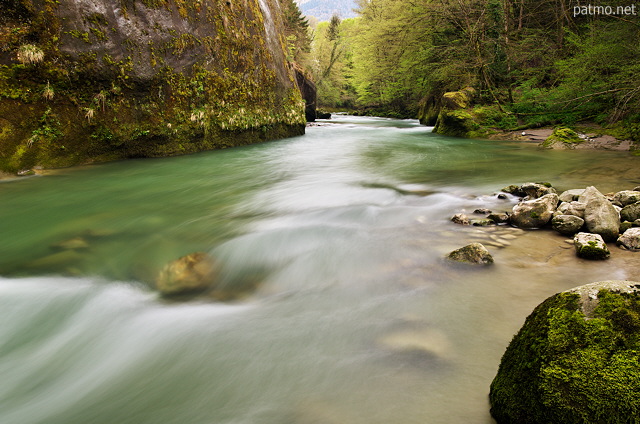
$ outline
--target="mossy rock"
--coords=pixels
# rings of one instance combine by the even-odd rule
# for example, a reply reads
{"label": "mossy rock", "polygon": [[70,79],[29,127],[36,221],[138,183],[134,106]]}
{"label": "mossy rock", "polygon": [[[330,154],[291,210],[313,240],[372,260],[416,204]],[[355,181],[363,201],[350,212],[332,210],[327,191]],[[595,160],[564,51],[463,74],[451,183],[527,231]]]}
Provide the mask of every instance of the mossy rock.
{"label": "mossy rock", "polygon": [[553,130],[551,135],[543,142],[542,142],[540,147],[551,148],[555,145],[559,144],[570,148],[585,141],[584,139],[580,138],[577,132],[567,127],[558,127]]}
{"label": "mossy rock", "polygon": [[640,283],[628,281],[608,281],[579,287],[550,297],[536,308],[510,343],[503,357],[497,374],[490,387],[491,413],[499,424],[508,423],[529,424],[640,423]]}
{"label": "mossy rock", "polygon": [[440,113],[433,131],[440,134],[457,137],[462,137],[469,138],[482,128],[480,126],[476,121],[472,113],[465,109],[455,110],[448,110],[444,109]]}

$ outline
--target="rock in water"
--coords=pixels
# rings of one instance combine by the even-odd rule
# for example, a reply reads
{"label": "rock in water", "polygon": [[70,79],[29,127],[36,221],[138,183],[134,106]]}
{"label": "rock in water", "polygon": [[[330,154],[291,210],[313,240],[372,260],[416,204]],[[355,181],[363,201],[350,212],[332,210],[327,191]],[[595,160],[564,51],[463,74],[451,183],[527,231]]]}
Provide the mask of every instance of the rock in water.
{"label": "rock in water", "polygon": [[640,408],[640,370],[637,353],[640,349],[640,282],[622,281],[609,281],[590,284],[557,294],[547,299],[534,310],[507,348],[490,389],[491,413],[498,423],[538,424],[597,423],[617,424],[637,422]]}
{"label": "rock in water", "polygon": [[574,245],[578,256],[587,259],[591,259],[600,260],[609,258],[610,253],[605,243],[600,235],[588,233],[577,233],[574,238]]}
{"label": "rock in water", "polygon": [[635,227],[627,230],[618,238],[617,243],[620,246],[633,251],[640,251],[640,228]]}
{"label": "rock in water", "polygon": [[539,198],[531,200],[524,201],[514,206],[511,216],[511,222],[518,227],[523,228],[537,228],[542,227],[550,221],[557,206],[558,202],[558,194],[548,194]]}
{"label": "rock in water", "polygon": [[555,215],[552,220],[552,228],[561,234],[566,235],[573,235],[580,231],[580,230],[584,224],[584,220],[578,216],[568,215]]}
{"label": "rock in water", "polygon": [[472,243],[450,253],[447,257],[451,261],[474,264],[487,265],[491,264],[494,262],[493,258],[485,246],[480,243]]}
{"label": "rock in water", "polygon": [[529,182],[522,185],[520,188],[526,195],[525,201],[526,200],[536,199],[548,194],[557,194],[556,190],[552,187],[544,184],[536,183]]}
{"label": "rock in water", "polygon": [[469,225],[470,223],[469,219],[466,215],[462,213],[459,213],[454,215],[451,219],[451,221],[457,224],[464,225]]}
{"label": "rock in water", "polygon": [[585,209],[585,214],[584,218],[586,227],[590,233],[599,234],[606,241],[616,240],[619,234],[620,220],[620,215],[611,202],[593,186],[586,188],[578,201],[586,204]]}
{"label": "rock in water", "polygon": [[157,288],[164,296],[169,296],[201,292],[209,288],[214,284],[217,273],[217,268],[214,260],[208,254],[201,252],[196,252],[180,258],[166,265],[158,277],[156,283]]}

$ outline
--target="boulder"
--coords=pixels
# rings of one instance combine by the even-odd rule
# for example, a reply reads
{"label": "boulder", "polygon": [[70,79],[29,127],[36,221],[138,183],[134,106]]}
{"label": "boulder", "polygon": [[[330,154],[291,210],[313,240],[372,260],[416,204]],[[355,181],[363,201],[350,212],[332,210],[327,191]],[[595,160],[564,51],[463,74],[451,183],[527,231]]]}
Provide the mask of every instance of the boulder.
{"label": "boulder", "polygon": [[475,93],[475,89],[468,87],[462,90],[454,92],[447,92],[441,97],[439,113],[432,132],[457,137],[469,137],[475,134],[473,133],[480,129],[480,125],[475,119],[474,115],[467,109],[470,105]]}
{"label": "boulder", "polygon": [[496,222],[491,219],[487,218],[483,218],[485,219],[471,219],[469,223],[473,226],[491,226],[496,225]]}
{"label": "boulder", "polygon": [[521,202],[514,207],[510,219],[512,224],[520,228],[537,228],[542,227],[550,221],[557,206],[558,198],[558,194],[548,194],[538,198]]}
{"label": "boulder", "polygon": [[615,205],[622,207],[638,202],[640,202],[640,191],[624,190],[626,191],[622,191],[615,193],[611,202]]}
{"label": "boulder", "polygon": [[470,223],[469,219],[466,215],[462,213],[459,213],[454,215],[451,219],[451,221],[457,224],[464,225],[469,225]]}
{"label": "boulder", "polygon": [[502,358],[497,374],[490,387],[491,414],[498,424],[514,423],[523,424],[563,424],[596,423],[618,424],[636,422],[640,408],[640,370],[637,353],[640,349],[640,282],[624,281],[607,281],[587,285],[556,294],[537,306],[508,346]]}
{"label": "boulder", "polygon": [[502,192],[514,195],[514,196],[523,197],[526,195],[522,190],[520,186],[516,185],[510,185],[501,189]]}
{"label": "boulder", "polygon": [[533,183],[529,182],[524,184],[520,187],[521,191],[526,194],[525,200],[529,200],[539,198],[545,195],[549,194],[558,193],[555,189],[549,185],[538,183]]}
{"label": "boulder", "polygon": [[640,230],[639,226],[634,228],[631,228],[627,230],[618,238],[617,243],[620,246],[626,249],[634,251],[640,251]]}
{"label": "boulder", "polygon": [[590,233],[599,234],[605,241],[616,240],[619,234],[620,218],[619,213],[607,198],[594,187],[592,186],[587,188],[579,198],[579,202],[586,204],[585,209],[585,214],[584,218],[586,227]]}
{"label": "boulder", "polygon": [[510,218],[510,214],[502,212],[504,213],[493,213],[489,214],[487,218],[493,221],[497,224],[501,224],[508,223]]}
{"label": "boulder", "polygon": [[640,201],[626,206],[620,211],[620,219],[623,221],[628,221],[632,222],[640,219]]}
{"label": "boulder", "polygon": [[493,212],[489,209],[485,208],[476,208],[473,213],[476,214],[484,215],[492,213]]}
{"label": "boulder", "polygon": [[567,190],[562,193],[559,197],[560,202],[568,202],[577,201],[579,197],[584,191],[584,189],[573,189],[571,190]]}
{"label": "boulder", "polygon": [[196,293],[202,292],[212,287],[215,282],[217,275],[217,267],[213,258],[207,254],[202,252],[197,252],[185,256],[171,262],[164,267],[158,276],[156,282],[157,289],[165,296],[170,296]]}
{"label": "boulder", "polygon": [[563,215],[571,215],[579,217],[584,219],[584,213],[586,206],[586,204],[575,201],[569,202],[564,202],[559,205],[556,211],[556,214]]}
{"label": "boulder", "polygon": [[571,215],[555,215],[552,219],[552,228],[561,234],[569,236],[569,235],[573,235],[580,231],[580,230],[584,224],[584,220],[579,217]]}
{"label": "boulder", "polygon": [[585,259],[600,260],[609,258],[610,252],[603,239],[599,234],[585,233],[577,233],[574,238],[574,245],[578,256]]}
{"label": "boulder", "polygon": [[473,243],[453,251],[446,257],[451,261],[474,264],[487,265],[492,264],[494,261],[489,251],[480,243]]}

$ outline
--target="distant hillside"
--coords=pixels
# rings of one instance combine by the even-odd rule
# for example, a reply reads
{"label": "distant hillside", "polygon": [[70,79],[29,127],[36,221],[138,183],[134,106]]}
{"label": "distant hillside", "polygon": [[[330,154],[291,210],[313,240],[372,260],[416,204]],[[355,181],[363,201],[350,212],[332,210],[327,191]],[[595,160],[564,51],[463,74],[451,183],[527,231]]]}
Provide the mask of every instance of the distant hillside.
{"label": "distant hillside", "polygon": [[341,19],[355,17],[356,13],[352,11],[356,6],[355,0],[296,0],[303,14],[307,16],[314,16],[320,21],[328,21],[334,13],[337,13]]}

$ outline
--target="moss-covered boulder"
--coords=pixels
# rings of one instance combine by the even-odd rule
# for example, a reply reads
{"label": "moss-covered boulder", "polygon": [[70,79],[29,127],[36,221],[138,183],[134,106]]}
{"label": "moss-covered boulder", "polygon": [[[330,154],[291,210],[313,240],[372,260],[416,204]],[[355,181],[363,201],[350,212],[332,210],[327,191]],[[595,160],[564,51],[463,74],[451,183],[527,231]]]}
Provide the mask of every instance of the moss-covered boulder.
{"label": "moss-covered boulder", "polygon": [[440,99],[438,115],[433,131],[440,134],[458,137],[470,137],[479,136],[478,131],[482,129],[470,108],[475,92],[474,88],[468,87],[459,91],[445,93]]}
{"label": "moss-covered boulder", "polygon": [[292,65],[288,62],[284,24],[277,0],[249,0],[241,2],[166,0],[8,0],[0,3],[0,170],[15,172],[37,166],[57,167],[135,157],[159,157],[241,145],[304,133],[304,105]]}
{"label": "moss-covered boulder", "polygon": [[574,237],[574,245],[577,256],[585,259],[596,260],[602,260],[610,258],[610,252],[602,237],[598,234],[586,233],[582,232],[576,234]]}
{"label": "moss-covered boulder", "polygon": [[510,343],[501,361],[499,369],[490,389],[491,413],[499,424],[573,424],[600,423],[615,424],[640,422],[640,283],[628,281],[608,281],[579,287],[550,297],[536,308]]}
{"label": "moss-covered boulder", "polygon": [[573,130],[567,127],[558,127],[553,130],[551,135],[543,142],[539,146],[546,148],[563,148],[570,149],[574,148],[585,141],[585,139],[581,138],[579,134]]}

